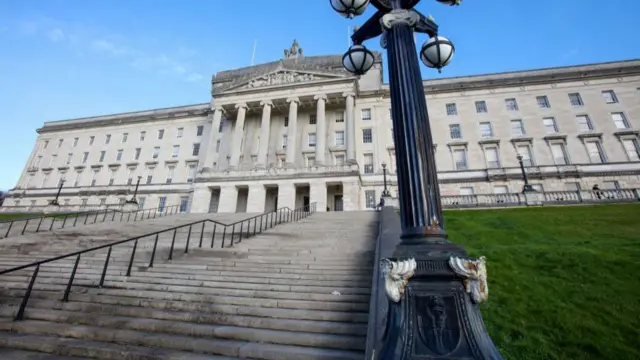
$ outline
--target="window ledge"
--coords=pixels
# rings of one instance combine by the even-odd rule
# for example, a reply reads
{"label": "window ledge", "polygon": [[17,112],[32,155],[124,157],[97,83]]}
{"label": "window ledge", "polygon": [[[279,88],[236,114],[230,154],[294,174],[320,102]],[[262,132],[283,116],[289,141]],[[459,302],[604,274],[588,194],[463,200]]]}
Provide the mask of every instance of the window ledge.
{"label": "window ledge", "polygon": [[173,159],[169,160],[165,160],[165,164],[176,164],[180,161],[177,159]]}
{"label": "window ledge", "polygon": [[566,142],[567,136],[566,134],[558,133],[551,133],[553,134],[548,134],[542,138],[545,140],[565,140]]}
{"label": "window ledge", "polygon": [[585,132],[577,135],[577,137],[582,139],[589,138],[602,138],[602,135],[604,135],[600,132]]}
{"label": "window ledge", "polygon": [[465,148],[468,144],[468,142],[466,141],[452,141],[447,143],[447,146],[451,147],[460,146],[465,146]]}
{"label": "window ledge", "polygon": [[517,142],[531,142],[533,141],[533,137],[527,136],[515,136],[510,139],[510,142],[514,143]]}
{"label": "window ledge", "polygon": [[478,144],[484,145],[482,144],[498,144],[500,143],[500,139],[492,138],[486,138],[484,139],[480,140],[479,139]]}

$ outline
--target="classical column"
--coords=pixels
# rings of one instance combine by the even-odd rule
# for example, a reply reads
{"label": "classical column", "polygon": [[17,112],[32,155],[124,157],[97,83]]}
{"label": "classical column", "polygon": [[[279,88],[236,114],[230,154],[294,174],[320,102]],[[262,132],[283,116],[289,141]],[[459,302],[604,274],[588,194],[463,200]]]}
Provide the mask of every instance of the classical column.
{"label": "classical column", "polygon": [[355,93],[347,92],[342,95],[345,97],[346,107],[345,124],[346,150],[346,156],[347,164],[353,164],[357,163],[356,157],[355,146],[355,128],[354,111]]}
{"label": "classical column", "polygon": [[261,169],[265,168],[268,162],[267,155],[268,157],[268,150],[270,135],[270,128],[271,108],[274,104],[269,100],[265,100],[260,103],[263,107],[260,136],[259,143],[259,147],[257,163],[257,168]]}
{"label": "classical column", "polygon": [[297,140],[297,116],[299,100],[297,97],[287,98],[286,102],[289,103],[288,130],[287,140],[286,159],[286,166],[290,168],[295,168],[296,166]]}
{"label": "classical column", "polygon": [[245,118],[247,107],[247,103],[240,103],[235,106],[238,111],[237,113],[231,146],[230,160],[228,170],[236,170],[238,167],[241,148],[241,144],[244,132],[244,126]]}
{"label": "classical column", "polygon": [[313,97],[317,102],[316,129],[316,142],[315,163],[320,166],[325,165],[326,139],[326,124],[325,105],[327,98],[325,94],[319,94]]}
{"label": "classical column", "polygon": [[202,172],[207,172],[212,173],[214,170],[213,165],[216,155],[215,147],[218,136],[218,132],[221,120],[222,115],[225,110],[220,106],[213,108],[213,113],[210,132],[209,131],[209,136],[208,143],[206,147],[201,148],[201,152],[202,156],[200,160],[200,165],[202,169]]}

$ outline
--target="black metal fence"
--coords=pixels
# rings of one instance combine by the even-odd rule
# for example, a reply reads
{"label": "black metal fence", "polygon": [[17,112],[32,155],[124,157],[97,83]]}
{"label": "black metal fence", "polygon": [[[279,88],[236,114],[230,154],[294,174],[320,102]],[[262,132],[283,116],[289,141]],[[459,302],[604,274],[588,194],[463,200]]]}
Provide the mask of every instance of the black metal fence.
{"label": "black metal fence", "polygon": [[50,214],[33,217],[20,218],[4,221],[0,221],[0,239],[18,235],[23,235],[28,232],[40,232],[66,228],[108,221],[135,221],[171,215],[179,213],[180,205],[173,205],[149,209],[145,209],[130,211],[123,211],[115,209],[107,209],[95,211]]}
{"label": "black metal fence", "polygon": [[[123,250],[128,260],[126,276],[130,276],[136,255],[136,251],[141,247],[141,242],[148,240],[153,241],[152,250],[147,267],[152,268],[157,257],[160,256],[158,247],[160,235],[165,234],[169,235],[171,240],[166,260],[172,260],[177,249],[185,254],[195,247],[201,248],[206,245],[204,235],[207,226],[212,229],[209,247],[214,248],[216,241],[217,234],[222,233],[218,240],[221,248],[232,247],[243,240],[254,236],[279,224],[298,221],[316,212],[316,202],[296,209],[282,208],[228,224],[206,219],[135,237],[84,250],[23,265],[0,271],[0,276],[30,268],[35,268],[23,297],[20,307],[14,319],[15,321],[24,319],[24,312],[39,272],[41,265],[51,263],[56,261],[75,257],[75,261],[61,301],[68,301],[69,297],[82,255],[100,250],[107,249],[106,256],[99,281],[97,286],[103,288],[113,249],[120,245],[133,243],[132,247],[128,249],[120,248],[116,250]],[[177,238],[178,231],[187,229],[187,234],[185,238]],[[181,240],[184,240],[184,244],[180,244]]]}

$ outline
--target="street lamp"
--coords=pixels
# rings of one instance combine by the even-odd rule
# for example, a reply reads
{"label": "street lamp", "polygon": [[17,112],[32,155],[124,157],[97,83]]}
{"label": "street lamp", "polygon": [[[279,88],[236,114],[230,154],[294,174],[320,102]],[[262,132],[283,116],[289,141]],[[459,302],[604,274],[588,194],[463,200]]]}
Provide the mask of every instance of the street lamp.
{"label": "street lamp", "polygon": [[383,172],[384,188],[382,194],[383,197],[390,197],[391,195],[387,187],[387,171],[386,166],[388,165],[384,162],[380,165],[382,165]]}
{"label": "street lamp", "polygon": [[62,188],[64,183],[65,183],[65,179],[61,179],[60,182],[55,198],[55,199],[50,202],[49,205],[56,206],[60,206],[58,200]]}
{"label": "street lamp", "polygon": [[139,185],[142,177],[138,175],[137,180],[137,181],[133,196],[132,197],[130,200],[126,201],[126,204],[132,204],[137,205],[138,203],[136,197]]}
{"label": "street lamp", "polygon": [[522,193],[536,192],[536,190],[528,183],[528,179],[527,176],[523,162],[523,157],[521,154],[517,154],[517,159],[519,163],[523,178],[524,182]]}
{"label": "street lamp", "polygon": [[[438,26],[431,17],[426,17],[413,8],[422,0],[330,0],[331,5],[340,15],[350,18],[362,14],[370,2],[377,12],[351,35],[352,45],[342,58],[345,69],[357,76],[365,74],[373,65],[374,56],[362,43],[381,35],[381,46],[387,50],[389,80],[396,159],[399,207],[402,231],[400,244],[396,247],[392,258],[384,259],[381,265],[389,307],[385,329],[382,336],[373,335],[374,346],[367,349],[366,357],[385,360],[429,358],[448,356],[473,359],[501,359],[500,355],[487,334],[477,304],[487,298],[485,259],[470,260],[464,249],[447,241],[442,212],[433,142],[419,62],[419,57],[427,67],[440,70],[451,62],[455,49],[452,42],[438,34]],[[428,34],[429,38],[421,48],[418,58],[413,32]],[[462,0],[436,0],[445,5],[459,5]]]}

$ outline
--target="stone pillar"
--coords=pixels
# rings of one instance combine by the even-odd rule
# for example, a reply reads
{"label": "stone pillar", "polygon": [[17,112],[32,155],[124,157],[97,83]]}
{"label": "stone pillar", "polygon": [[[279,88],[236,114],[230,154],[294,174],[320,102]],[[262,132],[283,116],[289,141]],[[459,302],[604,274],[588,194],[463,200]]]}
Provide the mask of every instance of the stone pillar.
{"label": "stone pillar", "polygon": [[219,107],[213,109],[213,113],[210,132],[207,145],[201,149],[200,165],[202,169],[202,172],[207,172],[212,173],[214,170],[213,165],[216,155],[215,149],[216,143],[218,136],[218,130],[220,125],[223,109],[220,105]]}
{"label": "stone pillar", "polygon": [[327,184],[323,181],[319,180],[316,182],[311,182],[310,187],[310,203],[316,203],[316,211],[321,212],[325,212],[327,205]]}
{"label": "stone pillar", "polygon": [[207,213],[209,209],[209,205],[211,198],[212,194],[211,189],[207,186],[201,185],[203,186],[198,185],[194,190],[191,203],[190,210],[191,213]]}
{"label": "stone pillar", "polygon": [[360,210],[360,187],[357,182],[357,179],[352,181],[344,181],[342,186],[343,190],[343,211],[356,211]]}
{"label": "stone pillar", "polygon": [[249,186],[247,205],[246,213],[261,213],[265,212],[265,206],[266,190],[263,184],[255,184]]}
{"label": "stone pillar", "polygon": [[[327,98],[325,94],[317,94],[314,98],[317,102],[316,129],[316,144],[315,161],[316,165],[321,166],[325,166],[326,140],[326,119],[325,104]],[[320,211],[324,211],[325,207],[323,207]],[[325,187],[325,194],[326,192],[326,185]]]}
{"label": "stone pillar", "polygon": [[353,164],[357,163],[356,157],[355,144],[355,126],[354,111],[355,93],[347,92],[342,95],[345,97],[346,107],[345,123],[346,157],[346,164]]}
{"label": "stone pillar", "polygon": [[259,148],[256,168],[261,169],[265,169],[268,162],[267,155],[268,157],[268,150],[270,135],[270,128],[271,108],[273,104],[269,99],[260,103],[263,107],[259,144]]}
{"label": "stone pillar", "polygon": [[291,168],[296,168],[297,146],[297,116],[299,100],[297,97],[287,98],[286,102],[289,103],[288,130],[287,140],[286,159],[286,167]]}
{"label": "stone pillar", "polygon": [[228,169],[231,170],[237,170],[238,167],[241,148],[241,144],[244,132],[244,126],[245,118],[247,107],[247,103],[240,103],[235,106],[238,111],[236,119],[235,124],[231,146],[230,159]]}
{"label": "stone pillar", "polygon": [[279,208],[288,207],[293,210],[295,207],[295,199],[296,191],[295,186],[291,183],[287,183],[283,184],[278,184],[278,196],[277,207]]}
{"label": "stone pillar", "polygon": [[226,186],[221,186],[220,196],[219,200],[218,213],[235,213],[237,205],[238,191],[237,187],[233,185]]}

